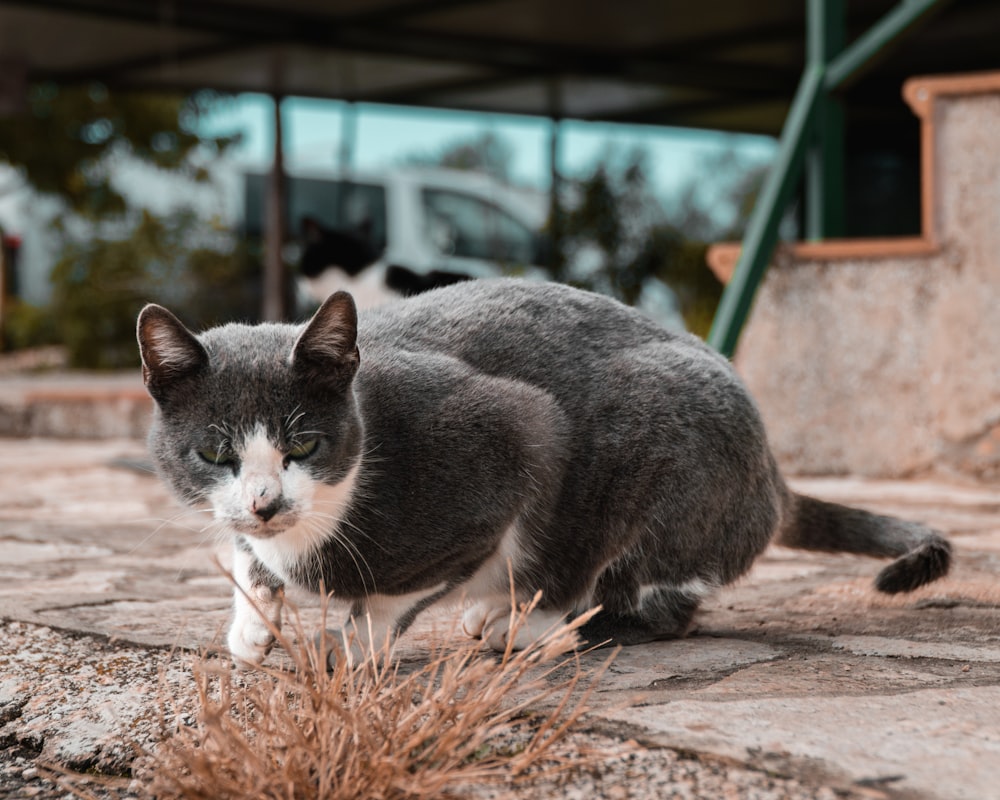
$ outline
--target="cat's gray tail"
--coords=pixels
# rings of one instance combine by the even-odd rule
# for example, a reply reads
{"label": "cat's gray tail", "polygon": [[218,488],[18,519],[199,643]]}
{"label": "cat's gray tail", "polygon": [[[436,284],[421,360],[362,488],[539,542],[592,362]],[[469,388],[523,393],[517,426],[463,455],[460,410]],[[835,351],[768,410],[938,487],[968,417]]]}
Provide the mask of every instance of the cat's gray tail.
{"label": "cat's gray tail", "polygon": [[947,574],[951,561],[951,545],[939,532],[920,524],[823,501],[793,493],[790,499],[791,506],[775,542],[788,547],[829,552],[844,552],[877,557],[896,558],[878,574],[875,584],[878,590],[889,594],[912,591]]}

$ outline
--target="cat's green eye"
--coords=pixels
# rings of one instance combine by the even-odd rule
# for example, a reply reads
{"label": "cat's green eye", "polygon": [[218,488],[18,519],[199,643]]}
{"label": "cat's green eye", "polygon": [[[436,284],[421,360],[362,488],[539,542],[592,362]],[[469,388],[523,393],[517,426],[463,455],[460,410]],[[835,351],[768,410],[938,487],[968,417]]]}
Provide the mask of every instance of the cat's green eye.
{"label": "cat's green eye", "polygon": [[202,448],[197,451],[198,456],[207,463],[218,466],[232,466],[235,462],[234,456],[224,451],[218,450],[211,448]]}
{"label": "cat's green eye", "polygon": [[318,440],[312,439],[303,441],[297,442],[287,451],[286,455],[288,459],[295,460],[300,460],[306,458],[314,453],[318,445]]}

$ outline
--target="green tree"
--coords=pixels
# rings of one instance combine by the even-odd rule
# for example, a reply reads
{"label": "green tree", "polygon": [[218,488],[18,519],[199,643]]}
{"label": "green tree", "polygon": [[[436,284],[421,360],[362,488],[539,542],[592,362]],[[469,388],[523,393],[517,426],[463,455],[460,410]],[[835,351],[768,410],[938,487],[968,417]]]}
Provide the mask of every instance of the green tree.
{"label": "green tree", "polygon": [[439,151],[430,154],[418,153],[407,156],[402,159],[403,164],[422,166],[434,166],[462,170],[484,172],[504,182],[509,182],[514,154],[514,149],[509,141],[490,131],[473,137],[457,139],[443,146]]}
{"label": "green tree", "polygon": [[561,246],[567,267],[557,277],[615,296],[631,305],[637,303],[648,278],[659,279],[674,291],[687,327],[700,335],[707,335],[723,288],[707,266],[705,256],[710,243],[741,237],[765,167],[746,164],[731,152],[707,160],[699,171],[713,180],[696,179],[684,186],[668,209],[657,199],[648,182],[649,154],[639,149],[620,155],[607,148],[590,173],[576,183],[564,199],[561,226],[563,237]]}
{"label": "green tree", "polygon": [[135,341],[135,319],[143,305],[153,299],[179,312],[188,324],[199,328],[246,316],[246,309],[255,308],[257,281],[247,275],[245,254],[232,236],[220,231],[218,242],[214,241],[210,227],[198,222],[190,211],[181,211],[162,218],[145,211],[137,213],[127,236],[91,235],[71,239],[53,270],[55,324],[73,366],[101,369],[135,366],[139,361]]}
{"label": "green tree", "polygon": [[[132,208],[114,182],[116,169],[125,163],[139,163],[197,183],[209,179],[204,164],[235,140],[231,137],[206,138],[198,134],[197,121],[217,97],[205,92],[190,96],[113,92],[101,84],[67,87],[45,82],[30,88],[26,112],[14,118],[0,119],[0,163],[8,163],[35,192],[60,198],[65,208],[50,232],[61,241],[61,253],[52,273],[53,302],[46,310],[15,308],[8,320],[27,325],[48,339],[55,335],[67,348],[72,366],[121,367],[137,363],[133,320],[144,302],[152,299],[171,303],[185,316],[201,324],[210,315],[203,298],[211,297],[215,315],[244,316],[250,306],[245,260],[233,237],[182,209],[163,218]],[[9,331],[8,342],[32,343],[25,331]]]}
{"label": "green tree", "polygon": [[[667,207],[667,216],[690,238],[710,242],[742,239],[770,162],[750,162],[734,151],[730,150],[704,157],[699,164],[698,173],[711,178],[690,180]],[[794,236],[794,231],[787,232]]]}
{"label": "green tree", "polygon": [[206,138],[197,134],[196,123],[218,96],[205,91],[188,97],[172,95],[112,91],[101,84],[62,86],[51,82],[31,86],[25,112],[15,116],[0,119],[0,162],[12,166],[34,190],[61,198],[73,212],[91,218],[103,218],[126,211],[125,199],[111,183],[115,166],[129,157],[158,168],[186,175],[195,180],[205,180],[205,171],[194,166],[190,156],[199,147],[218,151],[233,141],[232,137]]}

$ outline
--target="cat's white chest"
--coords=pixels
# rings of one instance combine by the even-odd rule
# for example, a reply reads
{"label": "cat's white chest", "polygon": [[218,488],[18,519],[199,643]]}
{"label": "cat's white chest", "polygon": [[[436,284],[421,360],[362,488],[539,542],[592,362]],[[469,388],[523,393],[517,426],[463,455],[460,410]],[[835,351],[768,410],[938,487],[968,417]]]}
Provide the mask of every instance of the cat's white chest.
{"label": "cat's white chest", "polygon": [[355,465],[341,481],[333,485],[316,482],[312,485],[308,496],[298,500],[303,509],[299,520],[283,532],[267,538],[249,536],[245,537],[260,562],[286,582],[291,582],[290,575],[297,565],[321,548],[324,543],[339,536],[339,529],[355,488],[359,466]]}
{"label": "cat's white chest", "polygon": [[317,300],[321,302],[338,290],[347,291],[351,293],[359,310],[373,308],[400,297],[400,294],[387,287],[386,282],[386,264],[378,262],[353,276],[336,266],[330,266],[322,273],[314,278],[306,279],[307,291]]}

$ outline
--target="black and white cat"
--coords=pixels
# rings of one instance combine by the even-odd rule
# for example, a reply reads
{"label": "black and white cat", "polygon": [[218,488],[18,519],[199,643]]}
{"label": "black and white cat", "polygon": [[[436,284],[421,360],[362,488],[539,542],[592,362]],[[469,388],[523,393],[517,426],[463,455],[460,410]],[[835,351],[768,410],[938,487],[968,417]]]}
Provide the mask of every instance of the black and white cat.
{"label": "black and white cat", "polygon": [[[684,635],[705,595],[743,575],[768,543],[894,558],[875,581],[883,592],[909,591],[948,572],[951,545],[925,526],[799,496],[787,488],[772,457],[757,409],[728,362],[694,336],[662,329],[639,313],[611,299],[560,285],[501,280],[463,283],[357,315],[351,296],[335,293],[305,325],[226,325],[195,336],[164,308],[149,304],[137,320],[145,383],[157,406],[150,444],[160,473],[186,503],[211,505],[218,525],[233,537],[236,580],[272,624],[279,625],[284,584],[327,590],[352,603],[357,646],[405,630],[420,611],[441,600],[468,599],[464,628],[500,650],[508,643],[509,563],[518,599],[543,598],[512,644],[520,648],[553,623],[599,604],[603,609],[581,629],[587,641],[632,644]],[[261,662],[274,637],[239,591],[227,646],[238,661]]]}
{"label": "black and white cat", "polygon": [[311,297],[320,303],[338,290],[350,291],[359,309],[371,308],[383,303],[467,280],[468,275],[442,270],[434,270],[422,274],[403,266],[385,263],[381,254],[362,231],[335,230],[326,228],[318,220],[307,216],[302,222],[302,236],[303,248],[299,269]]}

